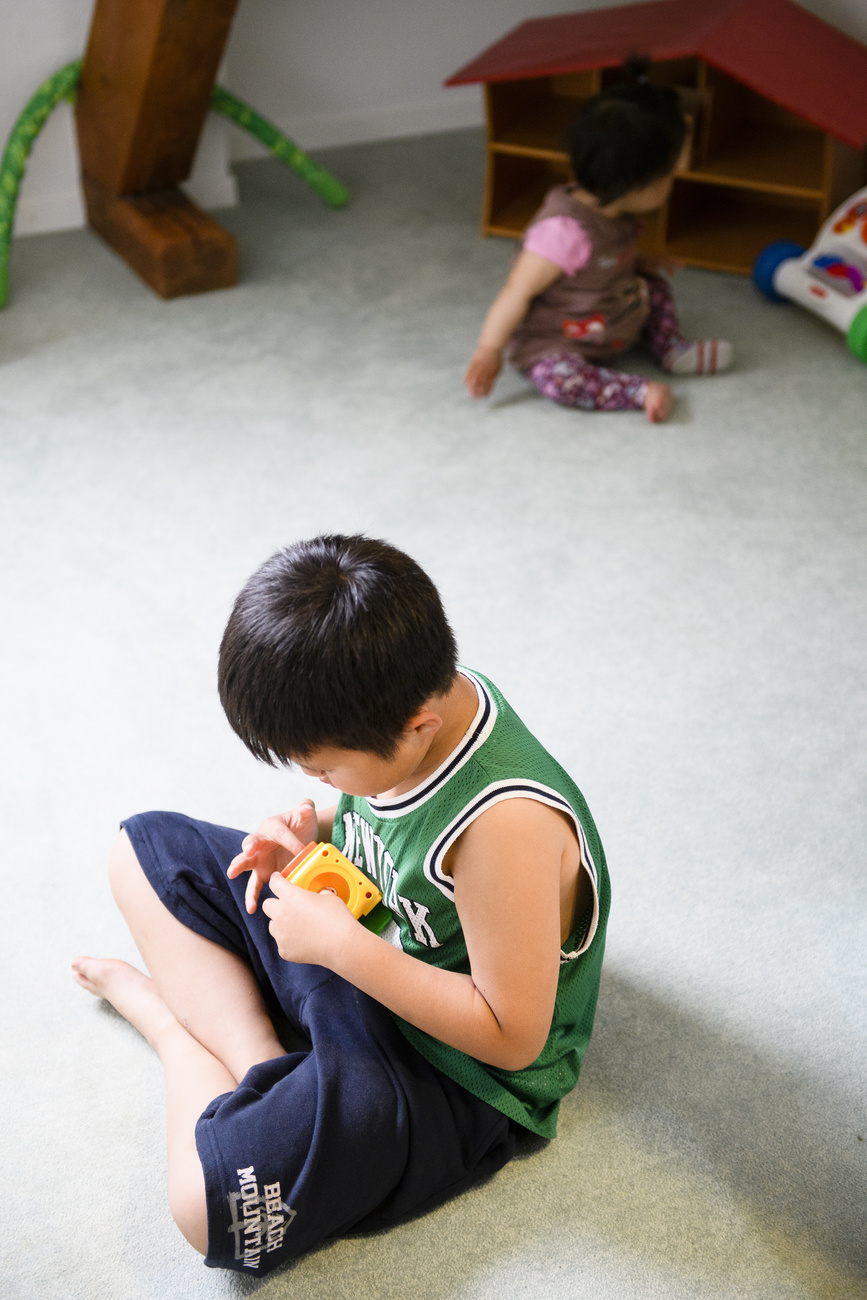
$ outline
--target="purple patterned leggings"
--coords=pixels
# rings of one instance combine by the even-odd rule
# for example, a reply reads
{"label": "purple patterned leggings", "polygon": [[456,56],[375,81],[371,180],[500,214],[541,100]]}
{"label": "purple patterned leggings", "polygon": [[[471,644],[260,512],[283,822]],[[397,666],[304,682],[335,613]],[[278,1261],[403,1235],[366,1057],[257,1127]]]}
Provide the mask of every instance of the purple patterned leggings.
{"label": "purple patterned leggings", "polygon": [[[574,352],[546,355],[531,365],[525,372],[539,392],[561,405],[588,410],[619,410],[643,408],[648,380],[642,377],[595,365]],[[673,344],[684,342],[668,282],[663,277],[645,274],[650,296],[650,311],[640,339],[655,358],[661,362]]]}

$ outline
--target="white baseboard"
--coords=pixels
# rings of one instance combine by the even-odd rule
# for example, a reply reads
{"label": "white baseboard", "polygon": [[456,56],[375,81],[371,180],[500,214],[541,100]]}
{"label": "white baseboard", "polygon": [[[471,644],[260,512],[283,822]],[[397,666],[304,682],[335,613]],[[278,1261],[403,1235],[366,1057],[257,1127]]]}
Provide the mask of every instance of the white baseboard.
{"label": "white baseboard", "polygon": [[[425,134],[479,125],[483,119],[477,87],[469,87],[427,100],[337,114],[302,117],[292,122],[286,133],[304,149],[314,151],[345,145]],[[36,144],[20,189],[14,227],[15,237],[83,227],[87,222],[78,177],[77,149],[71,112],[65,103],[53,114]],[[193,170],[184,188],[198,205],[208,210],[236,206],[238,199],[237,183],[229,161],[263,156],[267,152],[260,143],[216,114],[211,114],[206,122]]]}
{"label": "white baseboard", "polygon": [[[78,176],[79,168],[74,128],[69,106],[62,103],[51,117],[37,140],[20,188],[15,216],[14,233],[17,237],[83,227],[87,221]],[[227,123],[213,114],[207,118],[190,178],[182,187],[196,203],[208,210],[236,206],[238,198],[237,181],[229,166]]]}
{"label": "white baseboard", "polygon": [[228,125],[225,119],[211,112],[206,120],[199,144],[193,169],[188,180],[182,187],[193,201],[206,210],[233,207],[238,203],[238,191],[237,182],[229,163],[229,140]]}
{"label": "white baseboard", "polygon": [[[481,125],[483,121],[481,97],[477,86],[456,88],[445,95],[421,101],[364,109],[357,109],[347,113],[299,117],[284,124],[275,123],[304,150],[313,151],[341,146],[431,133]],[[234,126],[231,131],[230,156],[233,161],[262,156],[267,152],[259,142]]]}
{"label": "white baseboard", "polygon": [[79,228],[86,224],[83,200],[80,186],[76,184],[61,191],[28,194],[24,185],[19,194],[15,217],[14,230],[15,237]]}
{"label": "white baseboard", "polygon": [[79,227],[85,224],[84,207],[78,179],[79,170],[73,117],[70,105],[64,101],[57,107],[34,144],[19,190],[13,233],[18,236]]}

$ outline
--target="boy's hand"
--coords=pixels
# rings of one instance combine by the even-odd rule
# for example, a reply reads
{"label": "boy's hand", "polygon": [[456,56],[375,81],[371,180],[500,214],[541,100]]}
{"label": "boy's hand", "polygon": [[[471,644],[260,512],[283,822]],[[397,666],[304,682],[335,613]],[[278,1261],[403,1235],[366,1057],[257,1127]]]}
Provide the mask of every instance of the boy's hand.
{"label": "boy's hand", "polygon": [[466,388],[474,399],[488,395],[492,388],[502,366],[502,354],[500,349],[486,346],[478,346],[471,359],[464,381]]}
{"label": "boy's hand", "polygon": [[314,804],[311,799],[305,799],[290,812],[266,818],[254,833],[248,834],[242,842],[242,851],[230,863],[227,874],[231,880],[246,871],[252,872],[244,895],[246,908],[249,914],[255,913],[262,887],[274,874],[282,871],[292,858],[311,842],[319,840],[319,826]]}
{"label": "boy's hand", "polygon": [[358,923],[344,902],[332,890],[316,894],[289,883],[278,873],[268,881],[275,898],[268,898],[262,905],[263,912],[270,917],[269,930],[276,941],[279,954],[284,960],[330,966],[329,957],[342,942],[342,937],[353,933]]}

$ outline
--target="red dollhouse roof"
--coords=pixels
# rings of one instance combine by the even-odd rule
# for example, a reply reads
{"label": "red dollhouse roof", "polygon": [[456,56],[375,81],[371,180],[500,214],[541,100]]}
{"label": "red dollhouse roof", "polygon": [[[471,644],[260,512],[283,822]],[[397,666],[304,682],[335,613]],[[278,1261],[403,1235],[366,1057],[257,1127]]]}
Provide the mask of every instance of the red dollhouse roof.
{"label": "red dollhouse roof", "polygon": [[867,47],[788,0],[656,0],[658,1],[530,20],[522,24],[449,78],[446,85],[515,80],[618,65],[635,53],[658,61],[696,56],[769,99],[858,149],[867,144]]}

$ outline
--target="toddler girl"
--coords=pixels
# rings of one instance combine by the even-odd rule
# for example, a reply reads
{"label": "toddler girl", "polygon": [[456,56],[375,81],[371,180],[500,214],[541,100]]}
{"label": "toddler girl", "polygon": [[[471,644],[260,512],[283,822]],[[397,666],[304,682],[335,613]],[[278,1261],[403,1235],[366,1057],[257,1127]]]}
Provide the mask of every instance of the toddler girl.
{"label": "toddler girl", "polygon": [[530,225],[508,279],[488,313],[464,381],[473,398],[489,394],[505,355],[542,394],[565,406],[606,410],[643,409],[650,421],[663,421],[671,413],[671,386],[599,365],[641,341],[667,372],[677,374],[712,374],[731,365],[732,346],[724,340],[688,341],[681,335],[668,283],[655,272],[662,262],[638,256],[639,214],[655,211],[668,199],[687,128],[675,90],[639,79],[637,84],[617,85],[586,102],[570,132],[570,156],[575,183],[552,188]]}

